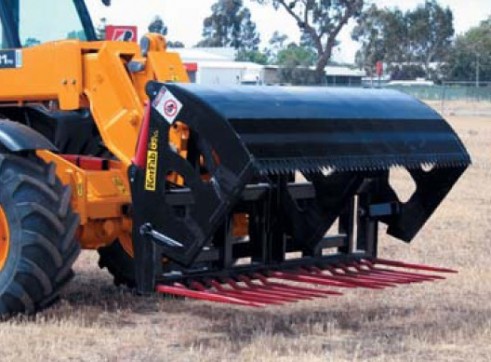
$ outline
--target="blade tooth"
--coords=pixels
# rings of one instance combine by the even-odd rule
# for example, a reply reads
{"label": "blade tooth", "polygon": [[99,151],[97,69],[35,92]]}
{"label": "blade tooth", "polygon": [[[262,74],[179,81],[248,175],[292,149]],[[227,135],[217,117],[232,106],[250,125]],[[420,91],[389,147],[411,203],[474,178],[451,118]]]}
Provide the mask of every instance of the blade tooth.
{"label": "blade tooth", "polygon": [[272,166],[273,171],[273,175],[277,175],[275,176],[279,175],[278,170],[277,164],[275,161]]}
{"label": "blade tooth", "polygon": [[284,166],[283,160],[278,160],[278,168],[279,174],[283,175],[287,173],[286,169],[285,168],[285,164]]}
{"label": "blade tooth", "polygon": [[283,165],[284,173],[287,174],[291,172],[295,172],[295,165],[290,162],[289,160],[283,160]]}
{"label": "blade tooth", "polygon": [[280,168],[281,168],[279,163],[277,159],[274,164],[275,174],[277,175],[281,175],[281,173]]}
{"label": "blade tooth", "polygon": [[300,168],[299,165],[300,164],[298,160],[294,159],[296,160],[291,160],[288,162],[288,166],[289,172],[294,172]]}
{"label": "blade tooth", "polygon": [[316,170],[315,164],[313,160],[308,160],[307,162],[309,170],[313,175],[315,172],[315,168]]}
{"label": "blade tooth", "polygon": [[294,172],[296,171],[296,167],[295,163],[289,160],[285,160],[285,163],[288,170],[288,172]]}
{"label": "blade tooth", "polygon": [[284,160],[279,160],[278,163],[279,167],[279,171],[281,175],[283,175],[287,173],[286,170],[284,162]]}

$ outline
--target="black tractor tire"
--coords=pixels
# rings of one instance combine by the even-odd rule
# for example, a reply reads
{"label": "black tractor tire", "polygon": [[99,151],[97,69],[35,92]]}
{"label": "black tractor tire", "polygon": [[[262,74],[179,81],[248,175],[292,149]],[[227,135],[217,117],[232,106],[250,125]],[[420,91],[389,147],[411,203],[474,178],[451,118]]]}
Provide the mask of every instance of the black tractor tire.
{"label": "black tractor tire", "polygon": [[114,278],[114,284],[117,286],[125,286],[131,288],[136,288],[135,273],[135,266],[133,257],[128,254],[122,246],[118,239],[116,240],[108,246],[98,249],[100,257],[99,262],[99,267],[102,269],[106,268]]}
{"label": "black tractor tire", "polygon": [[72,266],[80,252],[80,245],[76,238],[80,217],[71,210],[71,190],[69,186],[64,186],[56,176],[54,164],[47,164],[33,153],[18,155],[7,153],[0,153],[0,202],[9,232],[9,244],[8,253],[3,266],[0,271],[0,317],[5,318],[18,314],[32,314],[50,305],[58,299],[60,290],[73,276]]}

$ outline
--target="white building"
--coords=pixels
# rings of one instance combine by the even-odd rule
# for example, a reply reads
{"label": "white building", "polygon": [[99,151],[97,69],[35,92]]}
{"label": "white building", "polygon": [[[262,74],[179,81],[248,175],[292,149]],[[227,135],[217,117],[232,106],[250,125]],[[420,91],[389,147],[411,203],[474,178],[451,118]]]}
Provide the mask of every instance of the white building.
{"label": "white building", "polygon": [[179,53],[185,65],[192,82],[200,84],[215,85],[220,85],[255,84],[253,85],[263,84],[264,80],[264,67],[258,64],[249,62],[239,62],[235,61],[236,51],[232,48],[184,48],[173,50]]}
{"label": "white building", "polygon": [[[200,84],[213,85],[271,85],[280,83],[280,67],[273,65],[269,65],[265,66],[250,62],[235,62],[236,52],[233,48],[179,48],[172,50],[179,53],[187,69],[191,82]],[[329,66],[325,68],[326,76],[326,84],[334,86],[358,86],[362,84],[362,79],[365,75],[365,71],[355,70],[349,67],[337,66]]]}

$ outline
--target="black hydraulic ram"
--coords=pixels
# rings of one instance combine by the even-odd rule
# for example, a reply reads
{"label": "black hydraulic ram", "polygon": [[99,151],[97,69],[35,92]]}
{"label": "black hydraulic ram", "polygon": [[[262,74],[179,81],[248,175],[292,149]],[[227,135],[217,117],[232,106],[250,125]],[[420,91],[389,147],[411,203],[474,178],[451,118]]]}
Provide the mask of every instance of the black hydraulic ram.
{"label": "black hydraulic ram", "polygon": [[[204,251],[216,250],[215,259],[205,268],[207,273],[223,273],[238,257],[251,257],[255,263],[251,270],[292,264],[284,258],[287,252],[298,251],[316,263],[322,261],[321,248],[328,243],[325,238],[327,230],[339,219],[340,229],[346,236],[339,249],[344,255],[357,252],[347,242],[353,232],[352,219],[357,219],[358,249],[363,249],[368,256],[376,256],[376,222],[387,223],[389,234],[404,241],[411,241],[471,162],[470,157],[456,134],[440,115],[419,101],[402,93],[385,90],[271,87],[211,87],[188,84],[162,84],[154,82],[146,87],[151,103],[142,129],[135,163],[129,171],[132,188],[134,231],[133,235],[138,289],[142,292],[153,290],[164,257],[183,270],[191,270],[203,257]],[[222,236],[229,226],[232,214],[238,210],[247,212],[249,216],[249,244],[232,248]],[[403,204],[389,184],[389,172],[392,167],[402,167],[408,170],[416,185],[416,190],[409,200]],[[178,120],[190,129],[187,157],[181,157],[169,141],[169,131]],[[178,185],[168,182],[168,174],[181,175],[184,184]],[[356,216],[351,215],[355,198],[362,207]],[[306,181],[301,185],[293,182],[300,173]]]}

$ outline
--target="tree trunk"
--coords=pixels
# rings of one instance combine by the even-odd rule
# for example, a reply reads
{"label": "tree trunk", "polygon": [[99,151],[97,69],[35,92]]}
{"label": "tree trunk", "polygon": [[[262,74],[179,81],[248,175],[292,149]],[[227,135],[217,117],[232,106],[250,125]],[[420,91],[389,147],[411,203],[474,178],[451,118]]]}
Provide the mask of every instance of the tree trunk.
{"label": "tree trunk", "polygon": [[331,57],[331,51],[325,51],[318,59],[316,66],[315,73],[315,83],[318,85],[325,85],[326,83],[326,78],[325,69]]}

